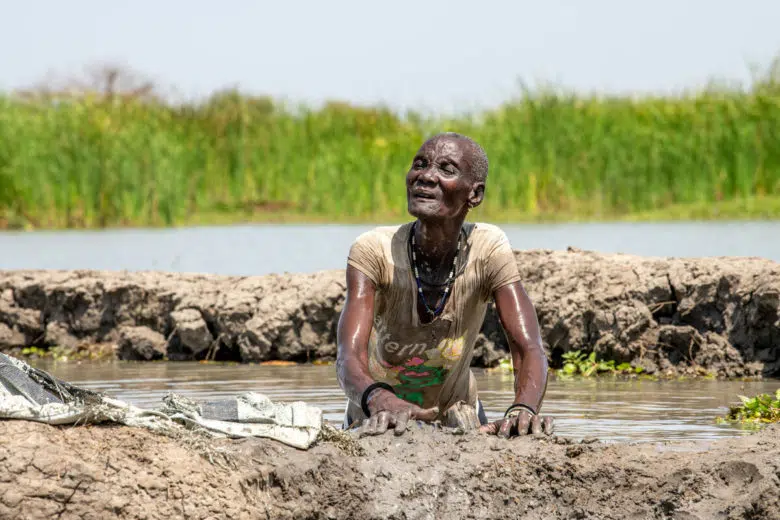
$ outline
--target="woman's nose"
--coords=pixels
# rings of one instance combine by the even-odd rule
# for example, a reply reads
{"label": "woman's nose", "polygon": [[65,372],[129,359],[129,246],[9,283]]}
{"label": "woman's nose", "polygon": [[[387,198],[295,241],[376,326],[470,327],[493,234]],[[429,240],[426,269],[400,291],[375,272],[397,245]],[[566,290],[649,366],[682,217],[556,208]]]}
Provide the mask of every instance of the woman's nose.
{"label": "woman's nose", "polygon": [[421,171],[418,177],[418,180],[428,183],[435,183],[436,177],[432,167],[428,167]]}

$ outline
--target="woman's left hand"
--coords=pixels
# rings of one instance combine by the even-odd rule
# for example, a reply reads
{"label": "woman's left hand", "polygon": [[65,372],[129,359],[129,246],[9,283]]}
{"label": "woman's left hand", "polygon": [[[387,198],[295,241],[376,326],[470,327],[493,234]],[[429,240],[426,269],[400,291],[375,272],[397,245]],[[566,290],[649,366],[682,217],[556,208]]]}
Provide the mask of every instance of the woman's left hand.
{"label": "woman's left hand", "polygon": [[504,438],[508,438],[516,436],[524,436],[530,434],[535,436],[544,435],[551,435],[554,429],[553,418],[549,416],[532,415],[529,411],[524,410],[519,413],[493,422],[480,427],[480,431],[486,433]]}

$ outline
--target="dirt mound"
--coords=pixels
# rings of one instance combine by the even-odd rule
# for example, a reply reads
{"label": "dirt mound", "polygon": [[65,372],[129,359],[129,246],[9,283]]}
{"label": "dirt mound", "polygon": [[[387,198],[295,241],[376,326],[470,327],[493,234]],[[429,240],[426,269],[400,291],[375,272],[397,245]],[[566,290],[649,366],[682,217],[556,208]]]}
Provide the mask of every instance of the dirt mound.
{"label": "dirt mound", "polygon": [[457,435],[415,429],[398,438],[391,434],[356,441],[363,454],[350,454],[337,444],[323,441],[307,452],[260,439],[214,441],[214,449],[230,449],[230,455],[208,462],[201,447],[128,427],[53,427],[36,423],[0,421],[0,517],[5,518],[227,518],[366,519],[501,518],[700,519],[711,518],[749,519],[780,518],[780,426],[771,427],[758,434],[706,444],[680,443],[669,444],[607,445],[599,443],[570,443],[563,438],[504,440],[479,434]]}
{"label": "dirt mound", "polygon": [[[238,277],[148,272],[38,271],[7,271],[0,273],[0,351],[17,353],[26,346],[82,348],[108,346],[122,359],[150,360],[165,357],[171,360],[210,359],[249,362],[334,360],[336,328],[345,295],[344,271],[338,270],[319,273]],[[602,357],[641,366],[646,372],[693,373],[701,369],[723,376],[780,375],[780,264],[757,258],[662,259],[572,251],[515,252],[525,285],[538,310],[545,346],[555,367],[565,352],[572,350],[597,351]],[[507,344],[494,309],[490,309],[483,325],[474,360],[475,366],[491,366],[507,354]]]}
{"label": "dirt mound", "polygon": [[[759,258],[647,258],[625,255],[607,255],[573,250],[566,252],[533,251],[516,254],[526,287],[537,309],[545,342],[554,364],[558,364],[563,352],[579,349],[596,352],[605,358],[641,366],[648,372],[695,372],[698,367],[725,376],[780,375],[780,264]],[[487,317],[483,331],[488,330],[488,337],[497,339],[497,319],[494,313]]]}

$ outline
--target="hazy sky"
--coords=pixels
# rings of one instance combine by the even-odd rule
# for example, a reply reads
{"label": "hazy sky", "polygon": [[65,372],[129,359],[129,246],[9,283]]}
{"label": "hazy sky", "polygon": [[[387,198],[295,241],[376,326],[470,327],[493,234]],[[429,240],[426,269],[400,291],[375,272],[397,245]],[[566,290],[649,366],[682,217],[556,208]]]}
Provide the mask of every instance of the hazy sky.
{"label": "hazy sky", "polygon": [[222,87],[235,85],[245,90],[297,101],[314,102],[335,98],[361,103],[383,101],[393,106],[444,109],[493,105],[516,93],[518,80],[544,80],[583,90],[673,90],[700,85],[713,76],[749,81],[749,63],[767,64],[780,50],[780,0],[660,0],[650,1],[606,0],[471,1],[453,0],[331,1],[173,0],[3,0],[0,27],[0,89],[31,85],[48,75],[78,74],[88,64],[108,61],[128,65],[188,96],[202,96]]}

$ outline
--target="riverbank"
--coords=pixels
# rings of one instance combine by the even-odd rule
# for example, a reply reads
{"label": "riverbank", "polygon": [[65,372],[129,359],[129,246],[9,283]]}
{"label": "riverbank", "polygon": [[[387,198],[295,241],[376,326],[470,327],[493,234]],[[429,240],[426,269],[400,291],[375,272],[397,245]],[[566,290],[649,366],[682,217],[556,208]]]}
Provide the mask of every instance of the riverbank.
{"label": "riverbank", "polygon": [[[254,363],[276,360],[298,362],[328,362],[336,358],[336,327],[345,294],[344,271],[337,270],[312,273],[247,277],[151,272],[43,271],[0,271],[0,349],[13,355],[38,354],[56,349],[72,357],[101,355],[131,360],[210,360]],[[515,252],[524,283],[537,309],[545,346],[553,367],[560,368],[568,351],[596,352],[599,358],[628,364],[648,375],[707,374],[722,377],[780,376],[780,263],[757,258],[650,258],[579,251],[538,251]],[[490,308],[483,324],[472,365],[494,367],[507,355],[506,340],[494,310]]]}
{"label": "riverbank", "polygon": [[594,439],[574,443],[562,438],[503,440],[476,433],[458,436],[412,428],[399,438],[388,435],[351,442],[322,440],[307,452],[262,439],[196,442],[192,439],[172,439],[143,430],[124,427],[57,427],[21,421],[0,421],[0,516],[30,518],[103,518],[107,516],[135,519],[180,518],[269,518],[322,519],[361,518],[428,519],[437,518],[662,519],[766,519],[780,516],[780,425],[772,425],[753,435],[708,443],[604,444]]}
{"label": "riverbank", "polygon": [[[634,222],[763,221],[780,220],[780,196],[761,195],[701,203],[673,204],[659,208],[626,212],[581,207],[575,210],[563,210],[538,213],[509,208],[478,208],[470,214],[475,220],[505,224],[611,223]],[[259,206],[207,211],[190,214],[171,222],[139,222],[128,219],[99,226],[83,221],[59,222],[55,220],[43,220],[10,212],[4,217],[0,214],[0,231],[54,231],[98,229],[102,230],[135,229],[140,225],[152,229],[164,229],[196,226],[201,227],[255,224],[299,224],[314,225],[349,224],[402,223],[408,221],[408,215],[399,211],[356,213],[329,213],[297,212],[287,209]]]}

